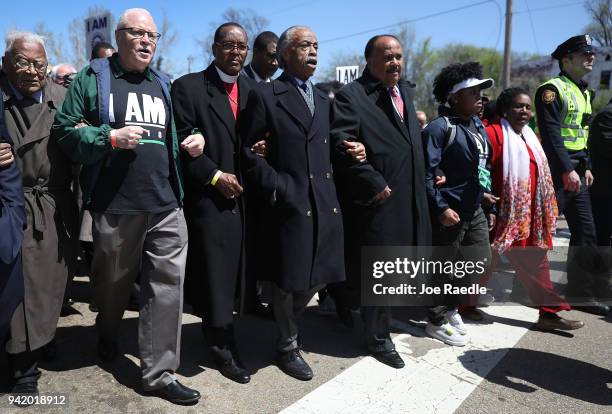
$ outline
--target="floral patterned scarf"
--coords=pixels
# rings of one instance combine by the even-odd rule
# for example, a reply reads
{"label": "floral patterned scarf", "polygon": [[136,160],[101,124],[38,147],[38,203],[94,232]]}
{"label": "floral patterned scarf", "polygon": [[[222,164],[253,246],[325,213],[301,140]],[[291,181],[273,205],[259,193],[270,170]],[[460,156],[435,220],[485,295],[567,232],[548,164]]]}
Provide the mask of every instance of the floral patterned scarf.
{"label": "floral patterned scarf", "polygon": [[[555,192],[547,160],[541,145],[533,130],[528,126],[523,127],[521,133],[522,137],[514,131],[506,119],[502,118],[500,122],[503,135],[503,184],[495,235],[492,247],[501,254],[516,241],[527,239],[533,229],[534,247],[551,248],[550,240],[555,231],[558,212]],[[531,149],[537,164],[538,172],[538,180],[535,195],[534,211],[532,211],[530,168],[530,158],[527,146]]]}

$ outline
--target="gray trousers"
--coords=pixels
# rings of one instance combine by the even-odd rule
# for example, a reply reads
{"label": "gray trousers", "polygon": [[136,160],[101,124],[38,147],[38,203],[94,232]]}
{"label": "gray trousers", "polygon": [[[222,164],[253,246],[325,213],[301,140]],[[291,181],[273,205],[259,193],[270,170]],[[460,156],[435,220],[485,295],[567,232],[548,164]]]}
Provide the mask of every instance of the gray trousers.
{"label": "gray trousers", "polygon": [[324,285],[319,285],[307,291],[293,292],[287,292],[279,288],[276,284],[272,283],[272,302],[274,317],[279,332],[279,336],[276,349],[280,352],[288,352],[300,347],[298,341],[299,333],[297,323],[297,319],[304,310],[311,299]]}
{"label": "gray trousers", "polygon": [[157,214],[123,215],[93,213],[93,235],[94,253],[92,267],[96,301],[99,311],[96,323],[100,337],[107,341],[116,341],[120,324],[135,280],[139,272],[141,277],[139,330],[138,339],[144,390],[151,390],[163,387],[175,380],[174,372],[179,368],[183,299],[183,287],[187,249],[187,229],[182,209],[176,209]]}

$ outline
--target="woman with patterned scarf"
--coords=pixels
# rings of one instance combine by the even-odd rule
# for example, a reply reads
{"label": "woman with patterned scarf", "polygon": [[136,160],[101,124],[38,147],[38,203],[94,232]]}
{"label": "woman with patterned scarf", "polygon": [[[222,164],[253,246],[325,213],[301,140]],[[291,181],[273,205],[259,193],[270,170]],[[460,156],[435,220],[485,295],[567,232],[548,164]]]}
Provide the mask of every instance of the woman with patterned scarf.
{"label": "woman with patterned scarf", "polygon": [[[493,269],[503,253],[515,270],[515,274],[534,305],[538,306],[540,314],[536,327],[545,330],[574,330],[582,327],[584,322],[568,320],[558,316],[558,312],[572,309],[555,291],[550,280],[550,268],[546,252],[552,248],[552,237],[555,231],[558,212],[552,180],[547,160],[539,140],[528,124],[532,114],[530,98],[528,92],[520,88],[509,88],[502,92],[497,101],[497,110],[500,117],[499,121],[488,126],[486,130],[492,145],[492,157],[491,166],[493,181],[493,194],[499,196],[497,222],[491,233],[492,248],[494,255]],[[463,316],[469,319],[483,319],[474,306],[463,306],[460,310]],[[487,284],[490,272],[480,282],[481,286]]]}

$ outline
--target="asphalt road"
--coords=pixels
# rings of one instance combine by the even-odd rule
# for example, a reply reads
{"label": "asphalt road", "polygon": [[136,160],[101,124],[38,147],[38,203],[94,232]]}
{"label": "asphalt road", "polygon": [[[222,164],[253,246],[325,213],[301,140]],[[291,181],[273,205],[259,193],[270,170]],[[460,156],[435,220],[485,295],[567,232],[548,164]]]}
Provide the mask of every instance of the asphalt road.
{"label": "asphalt road", "polygon": [[[533,326],[537,316],[537,310],[508,302],[513,273],[501,271],[490,285],[497,299],[496,305],[483,309],[487,318],[481,323],[470,325],[470,343],[464,348],[453,348],[426,337],[423,330],[425,313],[420,309],[404,310],[395,314],[395,341],[407,364],[403,370],[397,370],[381,365],[366,354],[362,343],[360,317],[355,315],[355,329],[345,328],[334,316],[320,314],[314,301],[304,315],[301,326],[305,358],[316,372],[313,380],[304,383],[286,376],[274,364],[275,327],[273,322],[249,316],[237,322],[238,342],[242,358],[252,375],[251,383],[244,385],[231,382],[217,372],[203,341],[198,317],[184,314],[181,362],[178,377],[185,384],[199,390],[204,395],[198,405],[180,408],[158,398],[144,396],[140,387],[137,339],[137,312],[126,312],[120,335],[120,358],[112,364],[100,364],[96,352],[95,314],[88,309],[89,285],[87,278],[78,278],[74,286],[75,314],[61,318],[57,333],[58,359],[43,363],[39,388],[42,394],[56,393],[67,396],[67,404],[62,406],[35,406],[25,409],[14,408],[8,404],[8,395],[0,395],[0,412],[133,413],[352,413],[506,413],[612,413],[612,317],[604,318],[573,311],[563,316],[585,321],[586,327],[571,333],[538,332]],[[563,253],[552,257],[553,278],[559,289],[564,285]],[[8,384],[3,377],[0,390],[6,393]],[[0,362],[0,370],[7,372],[6,360]]]}

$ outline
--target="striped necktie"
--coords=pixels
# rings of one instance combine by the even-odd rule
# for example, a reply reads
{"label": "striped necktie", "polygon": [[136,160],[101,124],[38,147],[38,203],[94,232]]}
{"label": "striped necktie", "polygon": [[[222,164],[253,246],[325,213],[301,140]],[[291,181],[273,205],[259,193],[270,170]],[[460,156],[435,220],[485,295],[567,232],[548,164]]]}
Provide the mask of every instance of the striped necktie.
{"label": "striped necktie", "polygon": [[312,117],[314,114],[314,101],[312,89],[308,87],[308,82],[305,82],[300,85],[299,84],[299,89],[310,111]]}
{"label": "striped necktie", "polygon": [[404,116],[404,104],[402,99],[398,92],[397,87],[388,88],[393,102],[394,107],[400,118],[403,122]]}

